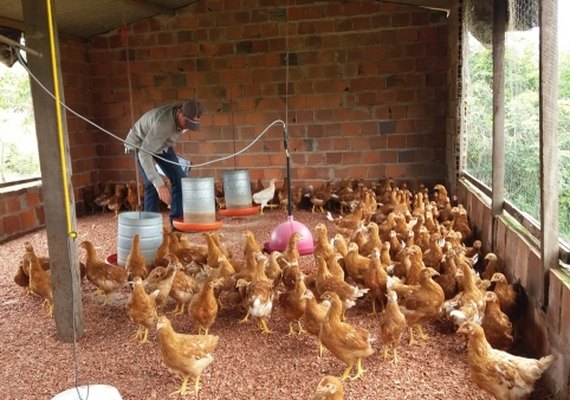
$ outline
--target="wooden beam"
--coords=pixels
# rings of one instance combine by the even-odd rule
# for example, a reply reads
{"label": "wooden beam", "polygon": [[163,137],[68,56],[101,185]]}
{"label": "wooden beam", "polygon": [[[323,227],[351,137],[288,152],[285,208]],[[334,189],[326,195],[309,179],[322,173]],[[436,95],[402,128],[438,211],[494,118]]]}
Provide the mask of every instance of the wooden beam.
{"label": "wooden beam", "polygon": [[172,16],[175,14],[175,10],[171,8],[163,6],[161,6],[155,3],[151,2],[147,0],[125,0],[125,2],[133,4],[142,8],[143,8],[162,14],[164,14]]}
{"label": "wooden beam", "polygon": [[492,172],[492,197],[491,210],[493,218],[493,236],[492,243],[494,252],[496,245],[496,228],[497,218],[502,214],[504,202],[505,156],[505,145],[504,132],[505,110],[504,106],[505,92],[504,74],[505,34],[507,22],[507,7],[506,0],[493,0],[493,127]]}
{"label": "wooden beam", "polygon": [[[541,224],[542,228],[541,249],[545,286],[548,281],[548,269],[559,266],[559,216],[558,193],[559,184],[558,171],[559,150],[558,135],[558,56],[557,33],[558,0],[540,1],[539,15],[540,23],[539,43],[540,55],[539,61],[540,85],[540,142],[541,184]],[[548,291],[546,286],[543,292],[543,307],[547,307],[548,299]]]}
{"label": "wooden beam", "polygon": [[[71,180],[71,167],[65,110],[61,107],[61,119],[57,114],[57,105],[53,98],[36,83],[34,79],[30,79],[42,179],[42,188],[53,290],[56,329],[58,338],[66,342],[71,342],[83,336],[83,327],[79,262],[77,246],[72,234],[76,226],[75,208]],[[51,93],[55,93],[56,84],[62,101],[64,101],[62,79],[54,79],[54,75],[61,77],[58,36],[54,34],[53,46],[50,46],[50,31],[48,21],[48,6],[47,1],[21,0],[25,24],[26,44],[32,48],[42,53],[44,57],[28,57],[28,67],[31,72]],[[59,132],[63,132],[63,155],[60,149]],[[57,23],[52,19],[53,32],[57,32]],[[64,195],[66,187],[69,194],[68,199]]]}
{"label": "wooden beam", "polygon": [[25,31],[25,26],[23,22],[3,17],[0,17],[0,26],[10,28],[17,29],[21,31]]}

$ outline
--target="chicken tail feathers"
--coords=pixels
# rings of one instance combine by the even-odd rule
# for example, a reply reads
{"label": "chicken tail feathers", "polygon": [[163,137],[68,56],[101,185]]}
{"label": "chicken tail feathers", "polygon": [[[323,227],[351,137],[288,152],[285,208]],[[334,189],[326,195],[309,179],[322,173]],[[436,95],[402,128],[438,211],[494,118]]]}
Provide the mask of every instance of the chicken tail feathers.
{"label": "chicken tail feathers", "polygon": [[557,357],[553,354],[550,354],[539,359],[538,362],[539,367],[542,372],[546,371],[548,368],[556,358]]}

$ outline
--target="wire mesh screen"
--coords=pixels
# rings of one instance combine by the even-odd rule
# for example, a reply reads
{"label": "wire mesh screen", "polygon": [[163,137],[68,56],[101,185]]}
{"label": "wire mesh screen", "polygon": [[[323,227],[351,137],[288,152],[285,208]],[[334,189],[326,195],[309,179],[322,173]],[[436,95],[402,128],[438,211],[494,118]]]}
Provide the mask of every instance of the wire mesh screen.
{"label": "wire mesh screen", "polygon": [[510,0],[508,9],[509,14],[507,31],[505,37],[505,140],[505,197],[519,209],[540,221],[540,175],[539,74],[539,41],[538,16],[538,0]]}
{"label": "wire mesh screen", "polygon": [[559,224],[561,237],[570,245],[570,42],[568,38],[570,34],[570,27],[566,18],[570,13],[570,2],[566,0],[558,0],[558,67],[559,77],[557,86],[558,88],[558,108],[559,158]]}
{"label": "wire mesh screen", "polygon": [[[539,220],[540,214],[539,103],[538,34],[538,0],[511,0],[508,7],[508,24],[505,41],[505,197],[518,208]],[[465,169],[472,175],[485,184],[490,186],[492,182],[493,75],[492,43],[493,27],[493,0],[467,0],[465,8],[466,15],[465,19],[468,42],[465,47],[466,81],[465,99],[466,113],[465,127],[467,160]]]}
{"label": "wire mesh screen", "polygon": [[463,63],[464,67],[463,84],[464,120],[462,126],[463,139],[461,143],[465,146],[463,151],[465,163],[462,167],[473,176],[488,186],[491,186],[492,172],[492,157],[493,93],[492,26],[492,0],[464,0],[464,28]]}

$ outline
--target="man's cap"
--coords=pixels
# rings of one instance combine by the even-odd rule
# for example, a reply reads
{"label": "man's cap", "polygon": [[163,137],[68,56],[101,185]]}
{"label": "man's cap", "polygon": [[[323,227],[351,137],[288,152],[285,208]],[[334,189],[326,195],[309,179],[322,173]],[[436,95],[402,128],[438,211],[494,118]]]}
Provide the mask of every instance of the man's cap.
{"label": "man's cap", "polygon": [[184,116],[189,119],[193,120],[197,116],[201,116],[204,111],[204,106],[199,102],[194,99],[190,99],[183,102],[181,109]]}

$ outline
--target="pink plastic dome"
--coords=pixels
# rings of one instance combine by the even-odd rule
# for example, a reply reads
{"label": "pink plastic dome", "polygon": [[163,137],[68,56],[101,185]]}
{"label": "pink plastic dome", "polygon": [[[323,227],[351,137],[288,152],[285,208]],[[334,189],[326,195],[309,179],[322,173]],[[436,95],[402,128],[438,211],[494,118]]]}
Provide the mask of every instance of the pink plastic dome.
{"label": "pink plastic dome", "polygon": [[314,241],[311,231],[303,224],[294,220],[292,216],[288,216],[287,220],[276,227],[272,232],[269,241],[264,244],[264,250],[269,253],[273,251],[282,251],[286,249],[289,239],[294,232],[298,232],[302,234],[302,239],[296,244],[300,255],[310,254],[314,252]]}

